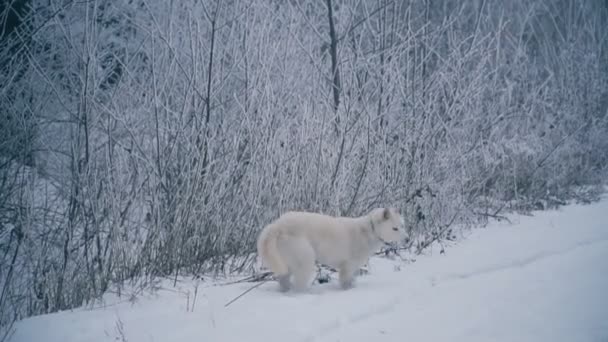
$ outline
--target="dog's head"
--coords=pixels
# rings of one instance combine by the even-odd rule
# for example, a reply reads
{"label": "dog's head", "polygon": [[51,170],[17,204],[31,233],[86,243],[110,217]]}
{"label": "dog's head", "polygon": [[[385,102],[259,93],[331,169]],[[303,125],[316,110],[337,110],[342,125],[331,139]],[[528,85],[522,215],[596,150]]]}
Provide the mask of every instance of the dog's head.
{"label": "dog's head", "polygon": [[404,220],[396,208],[389,207],[387,208],[378,208],[373,210],[371,214],[371,219],[373,223],[373,228],[380,239],[388,243],[400,241],[406,237],[405,225]]}

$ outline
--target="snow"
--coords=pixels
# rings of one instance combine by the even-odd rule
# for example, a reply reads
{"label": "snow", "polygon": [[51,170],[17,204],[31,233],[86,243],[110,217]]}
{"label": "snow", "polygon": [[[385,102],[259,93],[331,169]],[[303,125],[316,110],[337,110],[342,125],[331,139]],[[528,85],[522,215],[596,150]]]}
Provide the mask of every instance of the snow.
{"label": "snow", "polygon": [[329,284],[316,285],[306,294],[278,293],[276,282],[267,282],[226,307],[226,303],[252,286],[250,282],[218,287],[201,282],[193,305],[195,281],[183,279],[175,288],[168,280],[157,293],[143,293],[134,302],[108,295],[103,307],[87,308],[28,318],[16,324],[12,342],[128,341],[373,341],[585,341],[608,342],[608,198],[599,202],[587,205],[569,205],[555,211],[535,212],[533,216],[509,216],[512,222],[494,222],[485,228],[473,229],[462,239],[446,248],[443,255],[435,248],[411,262],[372,258],[370,275],[360,276],[354,289],[344,291],[337,288],[335,276]]}

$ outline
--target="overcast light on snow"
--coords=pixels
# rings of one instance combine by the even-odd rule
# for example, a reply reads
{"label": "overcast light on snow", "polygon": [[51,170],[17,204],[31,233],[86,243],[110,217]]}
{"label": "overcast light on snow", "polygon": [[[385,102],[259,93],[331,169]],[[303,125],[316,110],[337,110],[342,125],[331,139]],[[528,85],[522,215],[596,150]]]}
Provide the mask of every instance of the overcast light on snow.
{"label": "overcast light on snow", "polygon": [[[8,0],[0,1],[0,342],[371,341],[453,341],[608,342],[608,0],[443,0],[404,1],[384,0]],[[355,249],[376,241],[393,241],[402,255],[375,257],[350,290],[339,289],[337,275],[303,293],[281,293],[275,281],[260,282],[257,255],[272,256],[273,239],[257,239],[268,226],[287,231],[265,236],[308,236],[318,260],[351,271],[347,257],[326,257],[347,250],[351,261],[365,260]],[[297,238],[281,246],[293,272],[312,249]],[[288,211],[312,212],[361,220],[314,220],[308,216],[271,224]],[[319,230],[347,228],[327,222],[353,222],[343,247]],[[397,210],[408,237],[397,238]],[[318,232],[315,239],[300,232],[300,228]],[[368,228],[367,239],[353,237]]]}
{"label": "overcast light on snow", "polygon": [[40,341],[55,342],[139,341],[406,341],[578,341],[599,342],[608,341],[608,204],[604,198],[601,202],[589,205],[568,205],[556,211],[536,212],[532,217],[511,215],[512,223],[492,223],[486,228],[474,229],[464,238],[446,248],[446,254],[439,254],[436,248],[412,263],[373,258],[370,274],[358,278],[357,286],[349,291],[339,290],[335,281],[314,287],[306,294],[279,294],[276,282],[267,282],[226,307],[226,303],[250,287],[251,283],[217,286],[200,285],[196,302],[191,310],[194,287],[193,281],[183,281],[174,289],[169,281],[154,295],[147,293],[131,304],[106,295],[106,308],[83,309],[29,318],[18,323],[11,342]]}

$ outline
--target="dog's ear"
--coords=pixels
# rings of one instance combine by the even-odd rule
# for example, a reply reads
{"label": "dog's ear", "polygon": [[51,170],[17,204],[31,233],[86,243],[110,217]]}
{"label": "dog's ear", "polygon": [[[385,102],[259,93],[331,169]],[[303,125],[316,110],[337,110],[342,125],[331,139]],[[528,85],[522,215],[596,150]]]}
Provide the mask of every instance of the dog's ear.
{"label": "dog's ear", "polygon": [[383,219],[388,220],[390,218],[391,214],[390,210],[387,206],[387,208],[384,208],[383,213]]}

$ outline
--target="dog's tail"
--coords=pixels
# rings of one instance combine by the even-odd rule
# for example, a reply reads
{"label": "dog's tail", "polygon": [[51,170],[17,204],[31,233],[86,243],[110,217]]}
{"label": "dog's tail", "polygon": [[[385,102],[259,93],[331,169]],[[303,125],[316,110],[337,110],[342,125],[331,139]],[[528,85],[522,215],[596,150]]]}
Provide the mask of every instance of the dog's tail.
{"label": "dog's tail", "polygon": [[284,261],[278,250],[277,241],[281,233],[277,225],[272,224],[264,228],[257,240],[257,246],[258,254],[261,258],[263,263],[277,276],[288,274],[288,267]]}

